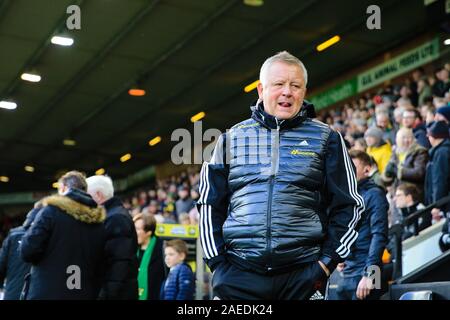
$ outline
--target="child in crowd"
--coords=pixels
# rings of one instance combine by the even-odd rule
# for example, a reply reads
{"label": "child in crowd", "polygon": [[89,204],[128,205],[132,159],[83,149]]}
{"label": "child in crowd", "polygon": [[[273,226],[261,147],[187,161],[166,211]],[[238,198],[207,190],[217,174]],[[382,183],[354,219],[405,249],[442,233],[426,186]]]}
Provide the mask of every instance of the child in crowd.
{"label": "child in crowd", "polygon": [[165,259],[166,265],[171,269],[166,280],[162,287],[161,294],[161,300],[194,300],[195,284],[195,277],[189,265],[185,261],[188,251],[187,245],[183,240],[175,239],[167,242],[165,248]]}

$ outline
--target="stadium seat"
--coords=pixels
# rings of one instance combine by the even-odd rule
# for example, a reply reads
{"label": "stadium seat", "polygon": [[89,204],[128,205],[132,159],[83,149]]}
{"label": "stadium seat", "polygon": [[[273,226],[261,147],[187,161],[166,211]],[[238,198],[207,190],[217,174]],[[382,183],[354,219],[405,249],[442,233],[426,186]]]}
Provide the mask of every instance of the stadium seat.
{"label": "stadium seat", "polygon": [[433,300],[433,295],[432,291],[426,290],[422,291],[412,291],[402,294],[399,300]]}

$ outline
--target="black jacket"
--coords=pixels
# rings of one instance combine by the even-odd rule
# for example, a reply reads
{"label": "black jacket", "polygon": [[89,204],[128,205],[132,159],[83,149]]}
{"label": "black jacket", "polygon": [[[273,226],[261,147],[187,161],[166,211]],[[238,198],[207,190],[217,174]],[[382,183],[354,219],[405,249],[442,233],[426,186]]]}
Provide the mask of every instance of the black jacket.
{"label": "black jacket", "polygon": [[120,199],[113,197],[103,204],[107,212],[107,216],[104,224],[106,232],[105,258],[105,276],[99,298],[102,299],[119,299],[136,300],[138,297],[138,291],[137,278],[138,266],[136,254],[137,250],[137,236],[133,221],[128,211],[124,208]]}
{"label": "black jacket", "polygon": [[356,276],[362,276],[368,267],[374,265],[381,267],[382,263],[382,255],[388,240],[388,217],[387,215],[389,207],[384,190],[376,185],[371,179],[367,178],[358,182],[358,190],[364,199],[365,207],[365,212],[361,221],[358,238],[349,256],[345,261],[344,275],[349,277]]}
{"label": "black jacket", "polygon": [[21,247],[21,255],[24,261],[32,263],[31,273],[27,283],[28,289],[24,299],[55,300],[78,299],[96,299],[99,293],[103,271],[103,254],[105,243],[105,236],[103,222],[106,215],[105,210],[97,205],[89,195],[77,189],[72,189],[65,196],[57,195],[43,199],[44,208],[39,211],[32,226],[23,237]]}
{"label": "black jacket", "polygon": [[[448,195],[450,191],[450,141],[446,138],[443,142],[429,150],[429,161],[426,168],[425,185],[425,205],[429,205]],[[445,212],[450,211],[450,203],[441,208]]]}
{"label": "black jacket", "polygon": [[447,217],[443,226],[442,231],[442,235],[440,236],[439,243],[440,248],[442,252],[444,252],[450,249],[450,213],[447,213]]}
{"label": "black jacket", "polygon": [[426,149],[430,149],[431,147],[430,141],[428,140],[427,133],[427,128],[423,122],[416,127],[414,128],[413,129],[414,138],[416,138],[417,143]]}
{"label": "black jacket", "polygon": [[431,145],[427,137],[427,133],[425,124],[422,123],[414,128],[413,129],[413,133],[416,140],[418,144],[422,146],[427,149],[431,149]]}
{"label": "black jacket", "polygon": [[2,285],[5,279],[7,280],[4,290],[4,300],[19,300],[24,283],[25,276],[30,272],[31,264],[24,262],[20,255],[20,246],[23,236],[31,225],[36,215],[40,209],[40,207],[34,208],[28,213],[25,221],[22,226],[12,229],[11,229],[0,250],[0,285]]}
{"label": "black jacket", "polygon": [[[414,223],[409,225],[405,226],[402,238],[404,240],[408,238],[425,229],[429,227],[432,223],[432,218],[431,214],[429,214],[419,218],[417,222],[417,231]],[[409,207],[401,208],[400,211],[403,220],[420,210],[424,208],[423,204],[417,203]]]}
{"label": "black jacket", "polygon": [[0,284],[2,284],[5,279],[7,280],[5,287],[4,300],[19,300],[22,288],[23,288],[25,275],[30,271],[31,266],[29,263],[25,263],[20,256],[20,246],[21,240],[26,231],[24,227],[20,226],[11,230],[4,241],[1,249],[0,250]]}
{"label": "black jacket", "polygon": [[[332,270],[336,264],[348,256],[351,246],[357,238],[357,224],[364,209],[363,199],[358,193],[353,164],[345,147],[342,136],[323,123],[309,118],[306,113],[311,106],[305,103],[298,115],[291,119],[282,121],[264,112],[262,104],[253,109],[252,118],[237,124],[228,133],[221,136],[217,144],[211,162],[204,162],[201,173],[200,196],[198,203],[201,243],[209,266],[213,269],[222,261],[228,260],[240,268],[262,273],[278,273],[294,269],[300,265],[320,259]],[[279,145],[276,137],[279,132]]]}

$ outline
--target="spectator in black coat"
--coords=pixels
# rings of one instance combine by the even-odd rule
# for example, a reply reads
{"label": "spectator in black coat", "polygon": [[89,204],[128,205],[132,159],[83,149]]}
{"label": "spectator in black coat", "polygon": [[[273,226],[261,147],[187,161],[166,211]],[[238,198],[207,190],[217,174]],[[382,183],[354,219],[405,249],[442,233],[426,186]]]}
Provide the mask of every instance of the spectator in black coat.
{"label": "spectator in black coat", "polygon": [[44,208],[39,211],[32,226],[23,237],[21,247],[21,255],[24,261],[32,263],[30,275],[25,282],[23,299],[35,300],[66,300],[96,299],[100,290],[103,262],[102,256],[105,240],[103,222],[107,213],[102,207],[98,207],[94,200],[86,192],[86,183],[84,175],[74,170],[66,174],[59,180],[58,195],[47,197],[42,200]]}
{"label": "spectator in black coat", "polygon": [[[438,121],[430,124],[428,128],[428,136],[432,147],[429,151],[430,160],[427,165],[425,181],[425,205],[429,205],[450,194],[450,172],[449,168],[450,158],[450,146],[448,125],[442,121]],[[431,212],[434,221],[439,221],[442,216],[441,209],[444,213],[450,211],[450,205],[448,204],[441,208],[433,208]]]}
{"label": "spectator in black coat", "polygon": [[22,226],[11,229],[0,250],[0,286],[6,278],[6,284],[4,287],[4,300],[19,300],[24,283],[25,276],[30,272],[31,264],[24,262],[20,255],[20,244],[25,233],[31,225],[37,213],[42,207],[41,203],[37,202],[32,210],[28,213],[25,221]]}
{"label": "spectator in black coat", "polygon": [[437,80],[433,85],[432,88],[432,92],[434,96],[441,97],[445,97],[445,94],[449,91],[450,85],[449,76],[449,72],[446,68],[442,67],[441,67],[436,70],[435,69],[435,73]]}
{"label": "spectator in black coat", "polygon": [[104,206],[107,212],[107,216],[104,225],[106,233],[106,241],[104,254],[105,266],[105,273],[101,291],[100,292],[99,299],[116,300],[136,300],[138,297],[137,277],[138,267],[136,254],[137,250],[137,236],[131,216],[126,208],[125,209],[120,199],[114,196],[114,189],[112,181],[108,176],[97,175],[87,178],[87,191],[98,204]]}

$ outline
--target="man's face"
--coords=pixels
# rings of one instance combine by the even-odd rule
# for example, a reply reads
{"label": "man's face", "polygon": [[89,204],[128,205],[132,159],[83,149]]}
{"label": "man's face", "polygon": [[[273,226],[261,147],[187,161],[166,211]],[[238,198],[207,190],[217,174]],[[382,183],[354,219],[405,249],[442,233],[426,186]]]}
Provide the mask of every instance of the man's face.
{"label": "man's face", "polygon": [[432,147],[436,146],[437,145],[441,142],[441,139],[438,139],[433,137],[429,134],[427,134],[428,139]]}
{"label": "man's face", "polygon": [[415,121],[416,120],[414,112],[404,112],[402,118],[402,124],[407,128],[413,128]]}
{"label": "man's face", "polygon": [[439,113],[436,113],[434,119],[436,121],[444,121],[445,123],[449,123],[446,117]]}
{"label": "man's face", "polygon": [[387,128],[389,123],[389,121],[388,117],[384,116],[376,116],[377,126],[383,129]]}
{"label": "man's face", "polygon": [[367,165],[360,161],[360,160],[356,158],[352,159],[356,169],[356,173],[357,181],[359,181],[367,177],[370,170],[370,166]]}
{"label": "man's face", "polygon": [[400,91],[400,95],[403,97],[408,97],[408,96],[410,92],[409,88],[407,86],[403,86]]}
{"label": "man's face", "polygon": [[300,110],[306,92],[305,81],[302,69],[296,65],[287,64],[282,62],[274,62],[266,71],[265,84],[259,83],[258,90],[259,98],[263,101],[265,110],[267,113],[281,120],[289,119],[295,116]]}
{"label": "man's face", "polygon": [[367,146],[372,147],[376,145],[378,141],[378,139],[372,136],[366,136],[365,139]]}
{"label": "man's face", "polygon": [[448,79],[449,75],[448,71],[446,69],[442,69],[441,71],[437,73],[437,78],[442,81],[446,81]]}
{"label": "man's face", "polygon": [[157,205],[152,203],[153,204],[150,204],[148,208],[148,212],[151,214],[156,214],[158,213],[158,209]]}
{"label": "man's face", "polygon": [[188,197],[188,190],[185,189],[181,189],[178,193],[179,197],[184,200],[185,199]]}
{"label": "man's face", "polygon": [[398,189],[395,193],[394,198],[396,207],[401,209],[407,207],[407,204],[406,197],[403,191],[399,190]]}
{"label": "man's face", "polygon": [[134,222],[137,235],[137,241],[139,245],[141,245],[145,244],[150,237],[152,232],[150,231],[146,232],[144,229],[144,220],[140,219]]}

